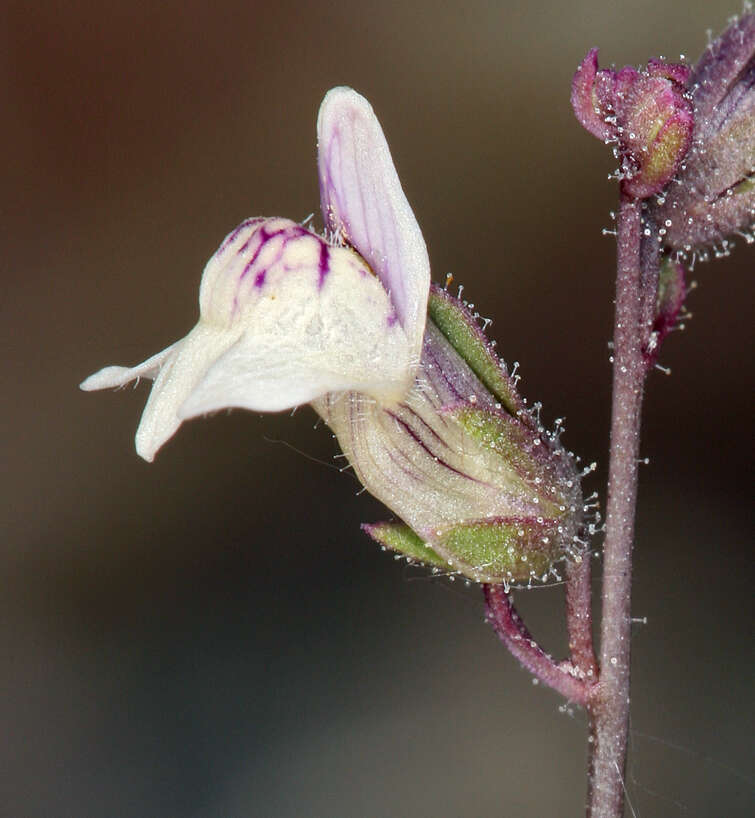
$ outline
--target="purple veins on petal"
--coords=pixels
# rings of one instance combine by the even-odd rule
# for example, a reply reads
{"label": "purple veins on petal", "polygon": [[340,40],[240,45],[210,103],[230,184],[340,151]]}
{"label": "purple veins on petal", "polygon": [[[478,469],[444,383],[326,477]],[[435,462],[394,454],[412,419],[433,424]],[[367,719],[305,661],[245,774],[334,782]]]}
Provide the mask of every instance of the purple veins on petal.
{"label": "purple veins on petal", "polygon": [[[266,217],[254,217],[246,219],[242,222],[230,233],[226,237],[221,244],[215,255],[222,253],[228,248],[243,230],[256,224],[266,221]],[[246,244],[240,249],[243,250],[247,246]]]}
{"label": "purple veins on petal", "polygon": [[413,353],[418,355],[421,349],[430,279],[430,266],[424,239],[399,181],[385,137],[369,103],[351,88],[331,89],[323,101],[318,118],[318,159],[322,214],[328,229],[340,236],[363,257],[389,294],[400,324],[406,333]]}
{"label": "purple veins on petal", "polygon": [[[413,419],[419,422],[419,425],[425,430],[441,445],[446,449],[450,450],[449,444],[416,412],[410,407],[404,403],[400,405],[400,409],[410,414]],[[397,416],[393,413],[389,412],[389,414],[398,420]]]}
{"label": "purple veins on petal", "polygon": [[323,241],[320,246],[319,269],[319,273],[318,288],[322,288],[326,277],[330,270],[330,254],[328,245]]}
{"label": "purple veins on petal", "polygon": [[238,251],[239,258],[247,252],[252,241],[256,241],[257,245],[252,254],[252,256],[245,264],[239,280],[243,280],[256,263],[264,245],[268,234],[264,227],[261,227],[258,232],[256,231],[251,235]]}
{"label": "purple veins on petal", "polygon": [[[420,434],[415,431],[408,422],[400,417],[393,411],[387,410],[386,414],[393,419],[415,443],[437,464],[462,477],[477,483],[482,482],[459,470],[452,466],[440,457],[429,447]],[[409,412],[416,417],[419,417],[410,408]],[[444,443],[445,448],[448,449],[448,445]],[[398,449],[403,455],[403,449]],[[427,424],[423,422],[423,425],[427,426]],[[438,436],[433,432],[436,438]]]}

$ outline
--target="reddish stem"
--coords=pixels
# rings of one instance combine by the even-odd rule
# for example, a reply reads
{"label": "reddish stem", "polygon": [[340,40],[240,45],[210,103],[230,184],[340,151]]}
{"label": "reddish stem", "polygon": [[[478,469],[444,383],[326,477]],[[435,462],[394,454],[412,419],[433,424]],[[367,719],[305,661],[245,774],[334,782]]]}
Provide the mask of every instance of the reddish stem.
{"label": "reddish stem", "polygon": [[629,714],[631,586],[641,410],[647,366],[643,357],[657,286],[657,261],[646,242],[646,253],[641,255],[642,202],[622,195],[618,219],[618,254],[614,335],[613,390],[607,510],[603,576],[600,662],[596,663],[593,647],[589,551],[580,562],[567,564],[567,620],[571,661],[558,664],[534,642],[515,610],[510,596],[501,585],[484,585],[488,617],[505,646],[534,676],[573,702],[586,706],[590,722],[590,747],[587,818],[622,818],[624,806],[624,782]]}
{"label": "reddish stem", "polygon": [[571,662],[581,678],[585,679],[590,683],[597,681],[597,665],[593,645],[591,598],[591,573],[590,552],[587,548],[578,559],[566,561],[566,614]]}
{"label": "reddish stem", "polygon": [[643,334],[643,300],[640,250],[641,244],[641,202],[622,196],[618,220],[618,256],[614,337],[613,392],[608,491],[603,578],[599,684],[593,689],[588,706],[591,730],[588,817],[593,818],[619,818],[623,815],[625,770],[629,709],[630,659],[630,607],[641,405],[646,371],[642,356]]}
{"label": "reddish stem", "polygon": [[501,640],[518,661],[538,679],[570,700],[584,706],[588,699],[590,688],[576,673],[570,664],[560,665],[541,649],[524,625],[514,607],[511,596],[502,585],[483,585],[487,608],[487,617]]}

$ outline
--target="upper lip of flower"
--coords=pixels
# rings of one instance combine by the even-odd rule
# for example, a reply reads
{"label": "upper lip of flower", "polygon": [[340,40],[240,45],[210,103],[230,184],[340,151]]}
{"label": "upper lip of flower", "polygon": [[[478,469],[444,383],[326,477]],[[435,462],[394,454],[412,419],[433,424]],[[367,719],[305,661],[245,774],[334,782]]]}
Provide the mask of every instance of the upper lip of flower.
{"label": "upper lip of flower", "polygon": [[400,400],[411,386],[421,353],[430,281],[430,266],[424,239],[401,186],[385,137],[369,103],[351,88],[339,87],[327,92],[318,115],[318,164],[322,211],[330,241],[284,219],[248,219],[228,235],[205,268],[200,293],[200,321],[187,336],[134,368],[108,367],[85,379],[80,388],[90,390],[120,386],[139,377],[156,378],[136,435],[137,452],[148,461],[187,418],[228,406],[273,411],[292,407],[334,391],[358,390],[385,404]]}
{"label": "upper lip of flower", "polygon": [[399,319],[410,340],[410,345],[418,357],[424,332],[430,279],[430,266],[426,246],[419,226],[401,187],[384,134],[368,101],[350,88],[338,87],[326,93],[318,115],[318,165],[322,214],[328,228],[355,248],[369,264],[390,294]]}

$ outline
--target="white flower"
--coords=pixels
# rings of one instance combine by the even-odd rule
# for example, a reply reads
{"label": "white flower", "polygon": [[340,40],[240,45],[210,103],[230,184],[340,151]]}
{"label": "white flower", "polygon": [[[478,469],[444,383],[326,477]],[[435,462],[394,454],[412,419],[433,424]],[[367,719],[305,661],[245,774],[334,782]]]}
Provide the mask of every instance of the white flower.
{"label": "white flower", "polygon": [[186,337],[133,368],[107,366],[80,384],[84,391],[118,387],[142,376],[155,381],[136,434],[136,451],[149,462],[184,420],[226,407],[237,407],[260,411],[278,411],[312,401],[328,394],[356,391],[385,406],[399,402],[410,389],[419,362],[425,325],[430,275],[428,255],[421,231],[403,192],[383,133],[368,101],[349,88],[332,89],[321,104],[317,126],[322,210],[332,242],[287,219],[249,218],[228,235],[205,267],[200,287],[200,320]]}
{"label": "white flower", "polygon": [[366,526],[374,539],[417,560],[485,582],[526,580],[545,574],[572,546],[581,522],[581,493],[573,459],[527,410],[504,366],[464,305],[445,292],[430,287],[429,261],[423,237],[401,187],[382,130],[367,101],[349,88],[336,88],[325,96],[318,119],[318,162],[322,209],[328,240],[291,221],[278,218],[250,218],[229,234],[206,266],[200,287],[200,321],[186,337],[134,368],[107,367],[82,383],[83,390],[117,387],[142,376],[156,379],[136,434],[136,452],[149,461],[185,420],[229,406],[274,412],[309,402],[330,426],[361,482],[404,522]]}

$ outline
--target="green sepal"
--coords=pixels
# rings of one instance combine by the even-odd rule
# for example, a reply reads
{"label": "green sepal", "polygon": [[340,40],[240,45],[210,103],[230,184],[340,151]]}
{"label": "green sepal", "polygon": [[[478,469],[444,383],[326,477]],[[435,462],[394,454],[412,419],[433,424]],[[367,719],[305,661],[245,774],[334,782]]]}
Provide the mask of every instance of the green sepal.
{"label": "green sepal", "polygon": [[565,504],[562,479],[548,459],[542,456],[548,444],[535,432],[507,414],[494,412],[466,404],[462,404],[444,411],[454,418],[473,439],[502,458],[540,499],[540,507],[544,516],[561,516],[564,512],[559,508]]}
{"label": "green sepal", "polygon": [[477,325],[472,315],[462,302],[436,286],[431,286],[428,304],[429,317],[489,391],[499,400],[505,409],[513,415],[517,415],[524,407],[521,399],[485,336]]}
{"label": "green sepal", "polygon": [[381,522],[372,524],[363,524],[361,528],[380,544],[391,550],[402,554],[411,559],[430,566],[449,569],[448,562],[440,556],[430,547],[408,526],[402,523]]}
{"label": "green sepal", "polygon": [[751,173],[732,188],[732,195],[738,195],[752,193],[755,189],[755,174]]}
{"label": "green sepal", "polygon": [[533,521],[520,521],[504,518],[497,520],[461,524],[438,533],[438,543],[462,565],[457,566],[462,573],[472,577],[482,576],[487,581],[524,581],[547,574],[554,562],[562,556],[559,537],[555,533],[553,521],[545,521],[541,524]]}

